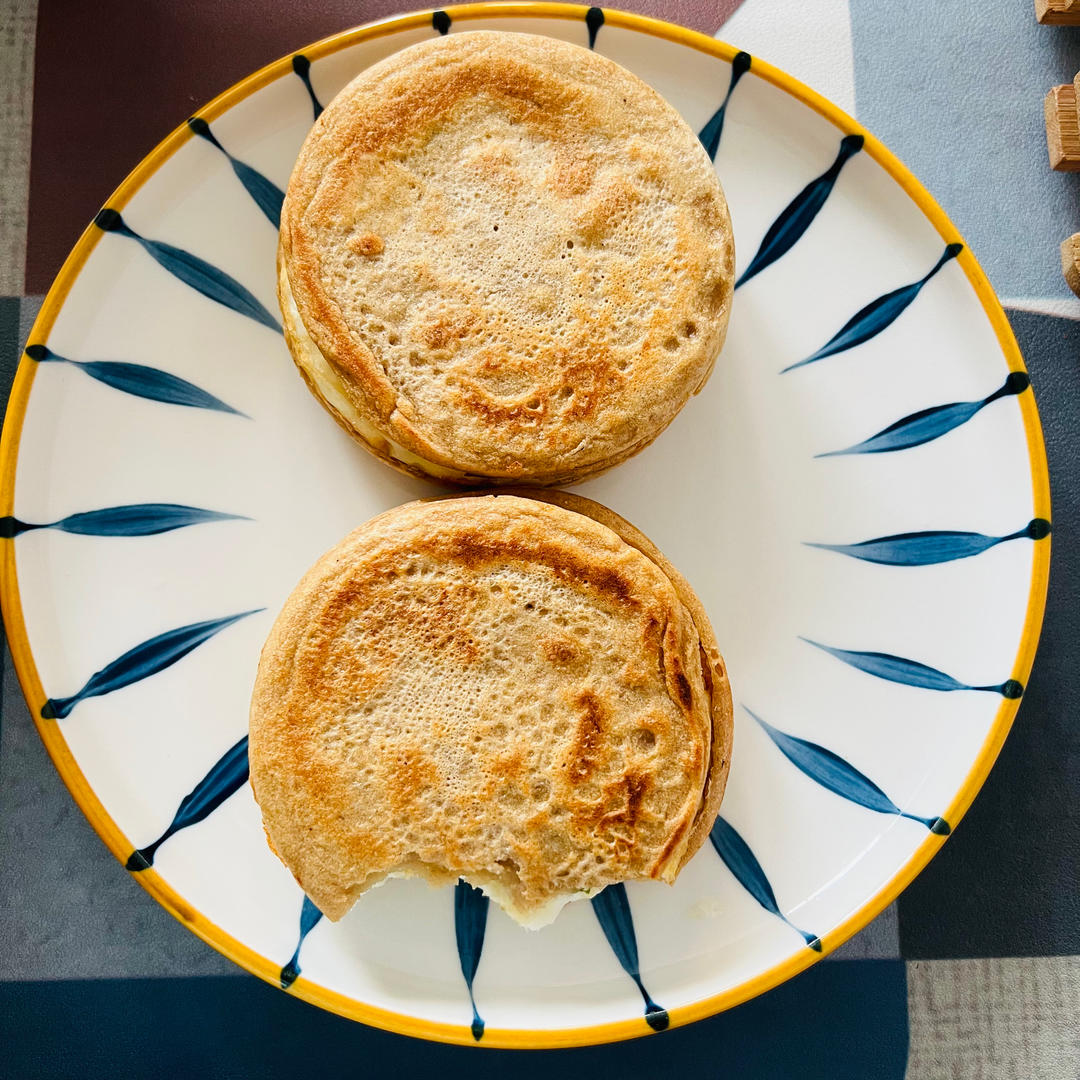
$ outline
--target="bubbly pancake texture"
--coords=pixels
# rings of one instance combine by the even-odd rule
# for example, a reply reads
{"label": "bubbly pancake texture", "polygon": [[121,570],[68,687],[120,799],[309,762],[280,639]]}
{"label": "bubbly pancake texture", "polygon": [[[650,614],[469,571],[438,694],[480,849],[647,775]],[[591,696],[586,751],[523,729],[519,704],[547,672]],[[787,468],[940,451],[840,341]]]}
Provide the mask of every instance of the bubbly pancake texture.
{"label": "bubbly pancake texture", "polygon": [[301,150],[284,202],[279,249],[279,292],[289,346],[311,389],[366,447],[401,469],[458,483],[505,482],[569,483],[610,467],[651,443],[706,380],[724,339],[732,292],[734,256],[728,209],[712,164],[693,132],[657,93],[612,61],[577,46],[535,35],[480,31],[440,37],[405,49],[360,74],[324,111]]}
{"label": "bubbly pancake texture", "polygon": [[708,834],[722,798],[731,747],[731,700],[724,666],[704,612],[684,581],[637,531],[589,500],[554,493],[543,501],[507,493],[407,504],[369,521],[319,560],[291,595],[272,630],[260,661],[250,717],[251,778],[270,844],[319,909],[338,920],[362,893],[391,875],[418,876],[438,885],[464,879],[483,889],[525,926],[550,922],[564,903],[617,882],[639,879],[671,881]]}

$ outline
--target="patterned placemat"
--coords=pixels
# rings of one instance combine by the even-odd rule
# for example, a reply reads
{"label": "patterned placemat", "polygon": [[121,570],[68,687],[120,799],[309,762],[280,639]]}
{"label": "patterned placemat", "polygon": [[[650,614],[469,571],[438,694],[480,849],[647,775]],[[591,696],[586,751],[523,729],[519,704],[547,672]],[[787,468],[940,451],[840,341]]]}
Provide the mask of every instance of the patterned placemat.
{"label": "patterned placemat", "polygon": [[[1018,720],[990,779],[943,852],[891,908],[824,963],[766,995],[719,1017],[631,1044],[526,1054],[439,1046],[372,1030],[311,1008],[248,977],[185,931],[118,866],[84,820],[43,752],[5,652],[0,710],[0,1044],[9,1075],[22,1077],[277,1076],[317,1067],[346,1074],[547,1075],[683,1074],[756,1078],[1008,1078],[1074,1080],[1080,1076],[1080,691],[1075,658],[1080,644],[1080,305],[1061,281],[1056,245],[1080,226],[1080,178],[1048,171],[1040,100],[1048,86],[1068,81],[1080,66],[1080,31],[1036,26],[1029,0],[998,0],[972,5],[841,0],[638,0],[622,6],[711,32],[792,72],[846,108],[897,152],[939,199],[980,258],[1008,311],[1037,391],[1048,446],[1055,515],[1054,565],[1042,644]],[[305,42],[401,9],[395,2],[241,0],[227,4],[104,0],[96,4],[0,0],[0,385],[5,401],[22,346],[43,295],[78,234],[122,176],[179,120],[248,72]]]}

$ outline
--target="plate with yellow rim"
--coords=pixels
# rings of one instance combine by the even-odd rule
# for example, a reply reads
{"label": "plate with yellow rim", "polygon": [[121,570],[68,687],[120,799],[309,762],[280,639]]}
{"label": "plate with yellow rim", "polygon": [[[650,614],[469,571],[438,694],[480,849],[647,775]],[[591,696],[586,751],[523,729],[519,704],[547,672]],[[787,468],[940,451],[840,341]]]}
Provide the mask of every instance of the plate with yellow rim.
{"label": "plate with yellow rim", "polygon": [[[850,117],[758,56],[669,24],[596,7],[489,3],[396,17],[306,46],[235,85],[175,130],[113,193],[67,260],[31,332],[2,432],[2,604],[16,669],[45,745],[82,810],[127,871],[200,938],[283,991],[355,1019],[415,1036],[495,1047],[578,1045],[645,1035],[731,1007],[799,972],[841,944],[885,907],[941,847],[984,781],[1021,701],[1037,643],[1046,590],[1051,528],[1046,462],[1033,392],[1006,319],[973,255],[930,195],[884,146]],[[729,665],[737,708],[730,787],[709,840],[672,887],[641,881],[568,906],[550,928],[526,932],[466,884],[442,891],[399,879],[369,893],[337,924],[322,918],[267,847],[247,777],[246,714],[259,651],[274,615],[305,568],[349,530],[376,513],[436,489],[392,472],[350,441],[304,389],[281,335],[274,267],[281,196],[301,142],[321,108],[358,72],[406,45],[468,28],[548,34],[599,51],[654,85],[698,132],[727,192],[735,231],[737,283],[727,343],[708,384],[649,450],[579,489],[640,526],[684,573],[707,608]]]}

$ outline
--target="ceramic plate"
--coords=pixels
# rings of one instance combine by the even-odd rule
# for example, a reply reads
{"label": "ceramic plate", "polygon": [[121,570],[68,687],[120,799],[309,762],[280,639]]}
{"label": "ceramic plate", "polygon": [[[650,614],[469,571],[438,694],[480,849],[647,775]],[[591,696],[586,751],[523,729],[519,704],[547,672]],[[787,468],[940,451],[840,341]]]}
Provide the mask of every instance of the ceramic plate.
{"label": "ceramic plate", "polygon": [[[29,338],[4,429],[3,603],[16,666],[45,743],[82,809],[127,869],[192,931],[254,973],[330,1010],[412,1035],[504,1046],[578,1044],[641,1035],[718,1011],[773,986],[831,951],[883,908],[940,847],[984,780],[1021,699],[1039,631],[1049,557],[1048,479],[1035,403],[1013,336],[979,266],[941,210],[898,161],[854,120],[758,58],[687,30],[598,8],[487,4],[407,16],[334,37],[274,63],[223,94],[165,140],[115,192],[66,263]],[[737,707],[733,766],[720,820],[674,887],[639,882],[569,906],[549,929],[527,933],[467,886],[441,891],[400,879],[366,895],[339,924],[321,918],[267,847],[247,778],[246,715],[259,650],[279,606],[314,558],[374,513],[436,490],[392,472],[349,440],[303,387],[280,334],[274,267],[281,193],[313,116],[363,67],[431,35],[476,28],[526,30],[593,47],[651,82],[699,132],[727,191],[736,235],[738,282],[727,343],[709,383],[651,448],[581,490],[641,526],[687,576],[708,609],[730,668]]]}

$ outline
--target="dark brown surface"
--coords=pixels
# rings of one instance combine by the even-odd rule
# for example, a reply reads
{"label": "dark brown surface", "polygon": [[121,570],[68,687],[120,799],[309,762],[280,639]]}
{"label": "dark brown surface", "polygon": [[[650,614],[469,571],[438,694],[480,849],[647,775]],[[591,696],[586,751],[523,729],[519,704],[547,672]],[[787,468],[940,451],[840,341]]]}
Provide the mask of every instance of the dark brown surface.
{"label": "dark brown surface", "polygon": [[[266,0],[230,0],[226,3],[122,0],[42,0],[38,11],[28,236],[25,291],[30,294],[45,292],[82,229],[125,175],[171,130],[211,98],[260,66],[322,37],[384,16],[416,8],[393,0],[323,0],[317,5]],[[678,8],[681,22],[712,34],[741,0],[693,0]],[[661,0],[632,0],[621,7],[658,16],[672,7]]]}

